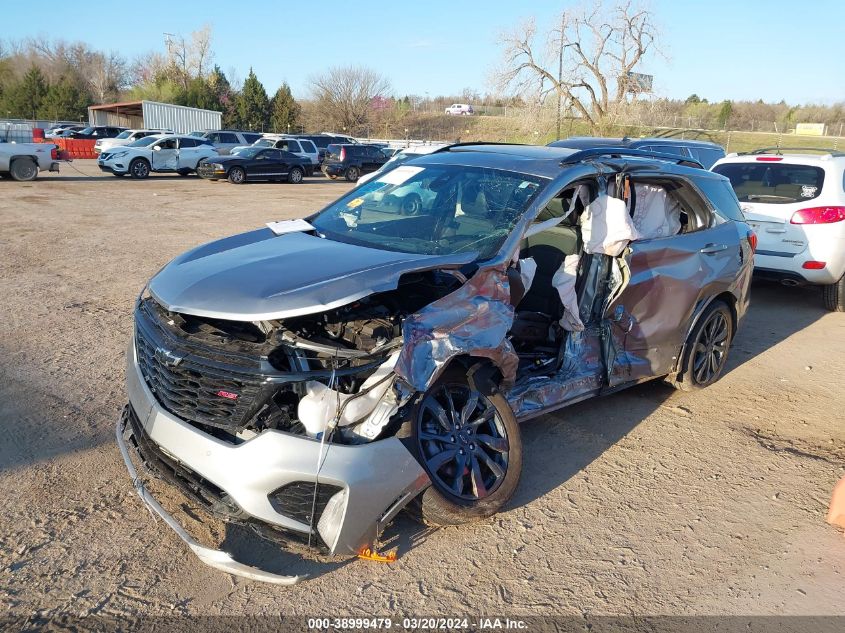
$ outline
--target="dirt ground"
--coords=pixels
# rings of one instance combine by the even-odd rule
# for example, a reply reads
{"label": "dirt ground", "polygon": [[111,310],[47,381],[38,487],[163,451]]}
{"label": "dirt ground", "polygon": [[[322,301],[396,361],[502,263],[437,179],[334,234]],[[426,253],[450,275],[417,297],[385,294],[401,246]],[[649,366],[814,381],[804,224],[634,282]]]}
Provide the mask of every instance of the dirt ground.
{"label": "dirt ground", "polygon": [[832,488],[845,473],[845,315],[824,312],[818,290],[754,284],[753,305],[731,351],[729,372],[719,383],[702,392],[684,395],[656,381],[524,424],[525,467],[518,493],[503,514],[476,524],[427,532],[403,516],[384,536],[399,549],[399,560],[392,565],[354,560],[298,560],[234,530],[224,538],[242,558],[279,571],[311,574],[308,581],[290,589],[237,579],[203,566],[163,522],[154,520],[134,493],[113,437],[116,420],[124,402],[123,357],[131,331],[132,303],[142,284],[173,256],[199,243],[262,225],[265,221],[304,216],[347,190],[349,184],[312,177],[300,185],[210,183],[191,178],[155,176],[140,182],[101,174],[93,161],[77,161],[57,175],[44,175],[33,183],[0,182],[0,523],[0,611],[15,614],[389,614],[844,614],[845,537],[823,521]]}

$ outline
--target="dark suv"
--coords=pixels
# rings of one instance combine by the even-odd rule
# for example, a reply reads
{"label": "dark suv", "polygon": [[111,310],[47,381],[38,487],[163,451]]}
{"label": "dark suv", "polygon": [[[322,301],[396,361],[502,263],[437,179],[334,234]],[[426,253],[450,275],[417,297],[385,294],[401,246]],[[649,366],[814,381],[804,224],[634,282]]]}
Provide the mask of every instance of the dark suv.
{"label": "dark suv", "polygon": [[345,177],[348,182],[356,182],[361,175],[378,170],[388,159],[379,146],[359,144],[330,144],[327,148],[327,152],[321,168],[324,174],[330,178],[335,179],[340,176]]}
{"label": "dark suv", "polygon": [[[726,371],[730,345],[748,306],[755,242],[728,179],[670,156],[616,148],[610,152],[516,145],[456,144],[418,158],[361,185],[305,219],[278,222],[202,245],[176,258],[153,277],[136,301],[134,338],[128,353],[126,377],[129,402],[118,423],[117,438],[132,483],[145,503],[172,528],[204,562],[226,572],[286,585],[300,579],[250,567],[195,541],[157,501],[143,482],[148,471],[181,491],[195,508],[245,526],[282,545],[293,536],[342,557],[373,550],[379,533],[408,503],[427,525],[451,525],[492,516],[516,493],[524,459],[518,422],[658,377],[683,390],[705,389]],[[618,416],[635,416],[617,400]],[[412,209],[400,202],[411,195],[419,199]]]}
{"label": "dark suv", "polygon": [[549,146],[576,149],[585,149],[597,147],[622,147],[658,153],[670,154],[692,159],[701,164],[704,168],[708,169],[718,160],[725,157],[725,151],[721,146],[713,142],[659,137],[641,138],[570,137],[570,138],[550,143]]}
{"label": "dark suv", "polygon": [[114,138],[127,129],[128,128],[113,126],[91,126],[78,131],[72,132],[69,136],[69,138],[76,139],[91,139]]}
{"label": "dark suv", "polygon": [[318,154],[319,162],[321,165],[325,158],[328,146],[332,144],[356,144],[356,141],[350,137],[325,133],[319,134],[302,134],[290,135],[297,138],[306,139],[312,141],[318,149]]}

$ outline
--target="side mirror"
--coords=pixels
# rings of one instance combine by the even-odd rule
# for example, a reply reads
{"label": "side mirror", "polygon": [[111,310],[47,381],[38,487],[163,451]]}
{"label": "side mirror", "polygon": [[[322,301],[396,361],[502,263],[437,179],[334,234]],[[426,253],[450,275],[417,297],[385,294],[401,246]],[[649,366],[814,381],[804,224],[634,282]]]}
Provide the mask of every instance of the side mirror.
{"label": "side mirror", "polygon": [[162,149],[160,145],[155,145],[154,147],[153,145],[153,150],[156,151],[160,151]]}

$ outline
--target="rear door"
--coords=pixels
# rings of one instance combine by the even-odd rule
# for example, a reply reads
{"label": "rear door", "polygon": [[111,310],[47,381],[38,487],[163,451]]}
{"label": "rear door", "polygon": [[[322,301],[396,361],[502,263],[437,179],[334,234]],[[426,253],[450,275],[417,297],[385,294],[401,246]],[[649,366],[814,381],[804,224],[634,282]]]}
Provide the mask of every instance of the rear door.
{"label": "rear door", "polygon": [[820,205],[825,182],[825,171],[822,167],[794,162],[780,156],[759,156],[753,161],[725,162],[715,166],[713,171],[727,177],[734,189],[748,223],[754,230],[758,238],[757,254],[789,258],[801,253],[807,248],[806,236],[801,226],[789,222],[796,211]]}
{"label": "rear door", "polygon": [[740,271],[742,258],[737,228],[734,222],[726,222],[714,215],[705,199],[687,179],[661,177],[655,185],[665,185],[671,199],[681,205],[681,232],[673,235],[632,241],[621,257],[629,278],[621,293],[612,300],[606,312],[610,347],[608,351],[608,381],[610,386],[667,374],[674,369],[680,349],[687,336],[697,309],[710,297],[730,289]]}

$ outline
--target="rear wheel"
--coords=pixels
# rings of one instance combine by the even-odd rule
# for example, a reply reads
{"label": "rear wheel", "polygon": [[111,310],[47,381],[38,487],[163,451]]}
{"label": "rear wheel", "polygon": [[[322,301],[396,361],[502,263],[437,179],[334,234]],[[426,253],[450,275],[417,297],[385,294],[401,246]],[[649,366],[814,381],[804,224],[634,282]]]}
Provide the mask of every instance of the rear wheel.
{"label": "rear wheel", "polygon": [[828,310],[836,312],[845,312],[845,275],[836,282],[823,287],[823,295],[825,306]]}
{"label": "rear wheel", "polygon": [[681,373],[670,383],[676,388],[685,391],[695,391],[706,387],[716,382],[721,376],[725,368],[733,332],[733,318],[731,310],[723,301],[717,300],[708,306],[689,336],[685,348],[685,355]]}
{"label": "rear wheel", "polygon": [[231,168],[228,174],[228,179],[230,183],[235,184],[243,184],[246,179],[245,169],[236,166]]}
{"label": "rear wheel", "polygon": [[188,176],[191,172],[193,170],[189,169],[179,169],[178,171],[177,169],[177,174],[184,177]]}
{"label": "rear wheel", "polygon": [[360,175],[359,169],[354,166],[350,166],[345,173],[345,177],[347,181],[352,182],[356,182]]}
{"label": "rear wheel", "polygon": [[38,167],[34,160],[30,158],[19,158],[12,161],[9,172],[13,180],[18,181],[30,181],[35,180],[38,174]]}
{"label": "rear wheel", "polygon": [[296,167],[290,169],[288,176],[288,182],[292,184],[298,184],[302,182],[303,176],[303,169]]}
{"label": "rear wheel", "polygon": [[468,383],[465,369],[449,369],[424,395],[415,408],[411,421],[411,440],[413,449],[433,483],[414,501],[421,521],[430,525],[453,525],[486,518],[498,512],[514,493],[520,478],[522,463],[522,447],[518,423],[506,399],[500,394],[486,396],[474,390]]}
{"label": "rear wheel", "polygon": [[139,179],[144,179],[148,177],[150,173],[150,164],[145,158],[136,158],[129,164],[129,172],[132,178]]}

